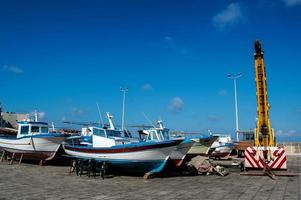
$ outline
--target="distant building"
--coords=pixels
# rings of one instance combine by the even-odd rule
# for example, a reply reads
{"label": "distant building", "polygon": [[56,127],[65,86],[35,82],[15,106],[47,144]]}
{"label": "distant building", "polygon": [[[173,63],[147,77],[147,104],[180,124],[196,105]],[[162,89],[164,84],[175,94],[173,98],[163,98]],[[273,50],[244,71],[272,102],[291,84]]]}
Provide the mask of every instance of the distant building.
{"label": "distant building", "polygon": [[30,119],[30,118],[29,114],[22,114],[10,112],[1,112],[0,119],[0,126],[4,127],[13,128],[17,129],[18,128],[17,121],[26,121]]}

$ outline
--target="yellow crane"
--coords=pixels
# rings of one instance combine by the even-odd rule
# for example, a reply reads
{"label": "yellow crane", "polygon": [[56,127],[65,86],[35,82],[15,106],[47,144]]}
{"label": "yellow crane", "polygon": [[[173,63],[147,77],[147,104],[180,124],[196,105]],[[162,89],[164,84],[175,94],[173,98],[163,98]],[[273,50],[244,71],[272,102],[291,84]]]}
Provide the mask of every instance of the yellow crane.
{"label": "yellow crane", "polygon": [[255,77],[256,87],[257,109],[257,125],[255,129],[255,135],[254,140],[255,146],[275,146],[275,140],[274,131],[271,125],[269,117],[269,110],[270,106],[268,103],[267,89],[266,76],[266,71],[264,61],[264,53],[261,47],[261,45],[260,41],[255,41],[255,46],[254,44],[255,50],[254,56],[255,64]]}
{"label": "yellow crane", "polygon": [[256,88],[257,110],[257,124],[254,133],[254,146],[247,147],[245,151],[245,168],[264,169],[269,171],[272,169],[287,169],[286,161],[286,157],[284,149],[276,146],[275,142],[275,138],[274,131],[271,126],[269,115],[269,111],[270,105],[268,104],[266,75],[266,71],[264,63],[264,52],[259,41],[255,41],[254,47],[255,49],[254,55],[255,65],[255,76]]}

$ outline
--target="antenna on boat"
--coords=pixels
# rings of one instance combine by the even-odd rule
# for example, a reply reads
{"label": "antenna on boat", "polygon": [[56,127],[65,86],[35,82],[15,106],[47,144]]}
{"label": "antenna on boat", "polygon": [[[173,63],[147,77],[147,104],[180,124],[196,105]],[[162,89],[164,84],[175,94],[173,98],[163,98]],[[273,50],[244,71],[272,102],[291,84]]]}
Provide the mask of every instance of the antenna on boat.
{"label": "antenna on boat", "polygon": [[212,131],[209,129],[206,130],[208,131],[210,135],[213,135]]}
{"label": "antenna on boat", "polygon": [[115,130],[114,124],[113,123],[113,119],[112,121],[113,117],[112,114],[111,116],[109,112],[105,113],[107,114],[107,117],[109,121],[110,127],[109,129],[111,130]]}
{"label": "antenna on boat", "polygon": [[54,122],[51,123],[52,129],[52,131],[55,132],[56,130],[55,129]]}
{"label": "antenna on boat", "polygon": [[162,130],[164,129],[163,121],[161,116],[159,116],[159,120],[157,122],[158,127],[159,125],[159,129],[163,129]]}
{"label": "antenna on boat", "polygon": [[146,115],[143,111],[142,114],[145,118],[150,124],[152,126],[154,127],[152,128],[157,128],[155,126],[151,121]]}
{"label": "antenna on boat", "polygon": [[35,122],[39,121],[38,120],[38,114],[36,109],[35,111]]}
{"label": "antenna on boat", "polygon": [[98,111],[99,119],[100,117],[100,122],[99,122],[102,127],[104,127],[104,123],[103,120],[100,109],[99,104],[96,102],[97,107]]}

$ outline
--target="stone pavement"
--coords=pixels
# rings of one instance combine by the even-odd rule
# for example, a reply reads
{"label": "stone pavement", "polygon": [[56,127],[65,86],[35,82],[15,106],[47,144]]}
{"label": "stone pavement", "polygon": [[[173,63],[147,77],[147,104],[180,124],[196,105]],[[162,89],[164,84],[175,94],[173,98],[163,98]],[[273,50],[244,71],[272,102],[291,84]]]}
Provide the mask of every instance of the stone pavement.
{"label": "stone pavement", "polygon": [[[184,176],[157,178],[145,180],[141,177],[117,176],[103,180],[99,177],[93,178],[89,178],[86,176],[78,177],[74,174],[70,176],[68,172],[69,167],[63,166],[45,166],[41,167],[37,165],[23,163],[20,167],[16,164],[10,166],[6,161],[0,164],[0,200],[9,199],[101,199],[105,200],[114,199],[130,200],[135,199],[141,199],[145,200],[152,199],[158,199],[162,200],[173,199],[204,199],[208,200],[227,199],[240,199],[244,200],[253,199],[269,199],[273,200],[288,199],[288,200],[301,199],[300,191],[301,189],[301,176],[297,177],[277,177],[277,180],[272,180],[268,177],[240,176],[238,172],[231,172],[229,176],[223,177],[214,175],[210,176]],[[290,171],[301,173],[301,156],[290,156],[288,159],[288,166]]]}

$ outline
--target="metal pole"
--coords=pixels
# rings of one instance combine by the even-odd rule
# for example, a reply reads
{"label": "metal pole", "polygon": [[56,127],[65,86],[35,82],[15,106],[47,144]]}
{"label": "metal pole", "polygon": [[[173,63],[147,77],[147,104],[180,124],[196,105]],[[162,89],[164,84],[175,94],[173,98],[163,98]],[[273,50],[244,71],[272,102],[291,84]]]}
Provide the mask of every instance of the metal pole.
{"label": "metal pole", "polygon": [[123,93],[123,98],[122,113],[122,131],[124,131],[124,127],[125,115],[125,94],[128,90],[128,88],[121,88],[121,90]]}
{"label": "metal pole", "polygon": [[232,79],[234,82],[234,90],[235,110],[236,126],[236,140],[239,141],[239,132],[238,117],[238,109],[237,94],[237,86],[236,79],[240,78],[242,75],[242,73],[239,73],[235,76],[230,75],[232,74],[228,74],[228,78]]}
{"label": "metal pole", "polygon": [[2,104],[0,102],[0,127],[4,126],[3,125],[2,114]]}
{"label": "metal pole", "polygon": [[236,138],[238,142],[239,140],[239,134],[238,119],[238,111],[237,94],[236,83],[236,79],[234,79],[234,88],[235,102],[235,107],[236,121]]}

